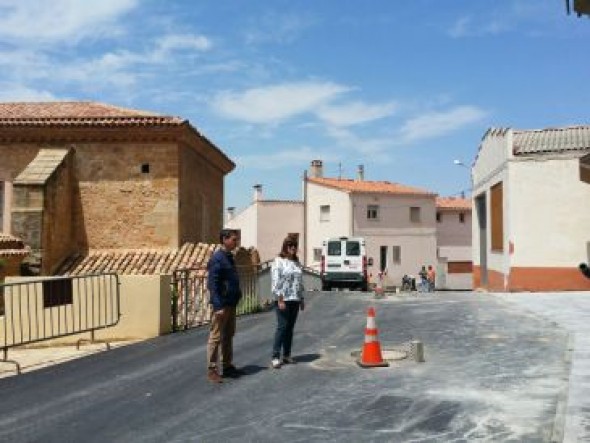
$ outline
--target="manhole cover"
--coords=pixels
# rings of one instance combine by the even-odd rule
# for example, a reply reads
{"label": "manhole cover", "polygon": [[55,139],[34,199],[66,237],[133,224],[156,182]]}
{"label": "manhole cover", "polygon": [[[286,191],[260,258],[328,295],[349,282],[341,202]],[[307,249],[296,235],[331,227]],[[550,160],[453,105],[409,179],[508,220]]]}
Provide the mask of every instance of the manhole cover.
{"label": "manhole cover", "polygon": [[[402,350],[386,349],[382,349],[382,356],[384,360],[389,361],[395,361],[402,360],[408,358],[408,352]],[[361,351],[357,350],[351,352],[351,356],[356,360],[360,358]]]}

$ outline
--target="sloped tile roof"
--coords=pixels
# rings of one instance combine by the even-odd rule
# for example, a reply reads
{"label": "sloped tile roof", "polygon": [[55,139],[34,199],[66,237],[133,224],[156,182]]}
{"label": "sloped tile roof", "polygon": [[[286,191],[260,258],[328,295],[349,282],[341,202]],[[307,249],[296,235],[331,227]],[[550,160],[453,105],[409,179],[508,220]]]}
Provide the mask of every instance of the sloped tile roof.
{"label": "sloped tile roof", "polygon": [[44,184],[63,161],[70,150],[68,149],[41,149],[33,160],[16,178],[14,182],[16,184]]}
{"label": "sloped tile roof", "polygon": [[119,107],[102,103],[77,101],[78,102],[20,102],[0,103],[0,126],[97,126],[109,126],[116,125],[121,126],[170,125],[181,125],[186,121],[178,117],[166,116],[150,112]]}
{"label": "sloped tile roof", "polygon": [[425,196],[435,196],[436,194],[426,190],[401,184],[384,181],[377,181],[357,180],[347,179],[325,178],[308,178],[309,182],[341,190],[350,193],[370,193],[385,194],[402,195]]}
{"label": "sloped tile roof", "polygon": [[456,210],[471,211],[472,207],[472,203],[470,199],[450,197],[436,197],[436,205],[437,209],[446,210]]}
{"label": "sloped tile roof", "polygon": [[577,126],[575,127],[551,128],[536,130],[514,130],[513,145],[513,151],[515,155],[570,152],[575,151],[590,151],[590,126]]}
{"label": "sloped tile roof", "polygon": [[56,274],[65,275],[78,275],[102,272],[112,272],[125,275],[154,275],[169,274],[180,268],[191,268],[204,267],[212,254],[220,246],[200,243],[185,243],[180,249],[150,249],[116,250],[94,250],[85,255],[77,254],[71,257],[62,265]]}
{"label": "sloped tile roof", "polygon": [[5,256],[11,256],[18,255],[25,256],[30,254],[30,248],[26,246],[22,240],[16,237],[9,234],[0,232],[0,257]]}

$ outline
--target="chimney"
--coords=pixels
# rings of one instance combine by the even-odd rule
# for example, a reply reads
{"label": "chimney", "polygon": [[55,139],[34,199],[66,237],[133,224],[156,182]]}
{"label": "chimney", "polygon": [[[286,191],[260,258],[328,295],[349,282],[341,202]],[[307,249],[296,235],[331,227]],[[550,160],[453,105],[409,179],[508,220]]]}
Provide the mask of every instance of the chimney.
{"label": "chimney", "polygon": [[364,179],[364,167],[363,165],[359,165],[357,171],[357,180],[359,181],[363,181]]}
{"label": "chimney", "polygon": [[226,218],[226,222],[230,222],[234,217],[235,213],[235,207],[228,207],[227,210]]}
{"label": "chimney", "polygon": [[253,186],[254,190],[254,195],[253,199],[256,203],[256,201],[261,201],[262,199],[262,184],[257,184]]}
{"label": "chimney", "polygon": [[310,173],[310,177],[313,178],[322,178],[323,176],[323,164],[322,160],[312,160],[311,162]]}

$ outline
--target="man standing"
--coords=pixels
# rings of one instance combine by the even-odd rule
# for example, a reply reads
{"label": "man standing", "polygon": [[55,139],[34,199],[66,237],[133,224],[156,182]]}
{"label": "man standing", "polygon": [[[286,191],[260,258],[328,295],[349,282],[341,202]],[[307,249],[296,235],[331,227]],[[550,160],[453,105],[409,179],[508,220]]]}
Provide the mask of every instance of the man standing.
{"label": "man standing", "polygon": [[214,253],[208,263],[208,286],[212,308],[212,313],[208,343],[208,380],[214,383],[219,383],[223,381],[218,369],[218,359],[219,349],[221,346],[221,358],[223,369],[223,376],[237,376],[243,373],[233,365],[233,338],[236,326],[236,307],[242,295],[239,283],[239,279],[232,252],[236,248],[238,239],[236,231],[223,229],[220,234],[220,241],[222,248]]}

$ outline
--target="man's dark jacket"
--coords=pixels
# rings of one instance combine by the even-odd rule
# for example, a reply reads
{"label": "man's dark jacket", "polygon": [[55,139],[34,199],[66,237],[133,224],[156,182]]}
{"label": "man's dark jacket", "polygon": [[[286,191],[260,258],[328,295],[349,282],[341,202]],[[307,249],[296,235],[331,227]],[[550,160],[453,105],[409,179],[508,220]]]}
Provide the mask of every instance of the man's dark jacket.
{"label": "man's dark jacket", "polygon": [[215,311],[222,309],[227,306],[233,307],[237,306],[242,294],[240,288],[239,279],[233,256],[230,252],[219,250],[212,255],[207,265],[208,271],[208,287],[210,295],[210,301]]}

